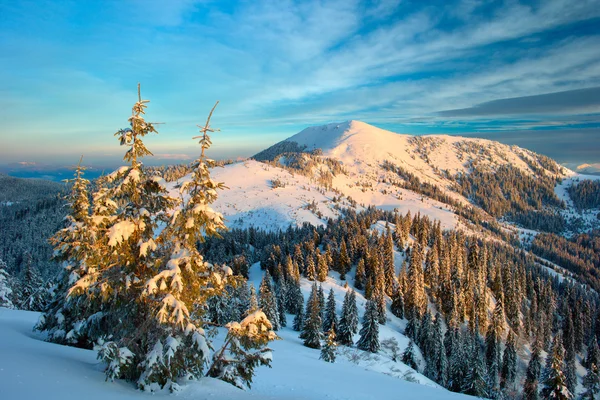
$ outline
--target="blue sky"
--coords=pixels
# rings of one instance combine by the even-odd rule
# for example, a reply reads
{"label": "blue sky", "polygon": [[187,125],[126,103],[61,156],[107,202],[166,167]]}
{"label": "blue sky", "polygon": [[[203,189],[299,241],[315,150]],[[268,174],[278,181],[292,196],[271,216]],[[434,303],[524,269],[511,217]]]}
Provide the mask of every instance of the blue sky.
{"label": "blue sky", "polygon": [[311,125],[355,119],[406,134],[444,133],[483,136],[516,143],[523,140],[536,150],[560,156],[558,144],[571,135],[587,145],[578,147],[577,162],[600,162],[600,0],[490,1],[260,1],[128,0],[110,1],[11,1],[0,2],[0,164],[27,162],[73,164],[82,153],[90,164],[115,165],[125,152],[111,134],[125,126],[136,95],[136,84],[141,81],[143,98],[149,98],[148,120],[162,122],[157,137],[149,137],[145,144],[156,154],[153,163],[184,161],[198,154],[198,147],[191,139],[216,100],[221,100],[212,123],[223,131],[215,136],[213,158],[248,156]]}

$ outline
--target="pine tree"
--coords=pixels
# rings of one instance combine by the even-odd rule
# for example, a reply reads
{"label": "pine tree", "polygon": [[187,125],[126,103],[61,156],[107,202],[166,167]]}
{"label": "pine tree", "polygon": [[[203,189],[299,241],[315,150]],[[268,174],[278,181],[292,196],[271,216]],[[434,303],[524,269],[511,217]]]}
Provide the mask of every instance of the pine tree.
{"label": "pine tree", "polygon": [[402,294],[398,289],[392,298],[391,310],[392,314],[399,318],[404,318],[404,302]]}
{"label": "pine tree", "polygon": [[543,383],[543,387],[540,394],[545,399],[553,399],[568,400],[574,398],[567,385],[567,380],[563,372],[564,366],[564,349],[562,344],[561,335],[557,334],[554,341],[552,351],[548,356],[547,368],[548,369],[545,374],[546,377]]}
{"label": "pine tree", "polygon": [[302,331],[302,329],[304,322],[304,312],[303,307],[300,307],[295,315],[293,322],[293,330],[294,330],[298,332]]}
{"label": "pine tree", "polygon": [[448,362],[442,334],[442,318],[439,312],[436,316],[431,335],[429,349],[429,353],[427,356],[427,362],[426,375],[436,382],[443,386],[447,386],[448,370]]}
{"label": "pine tree", "polygon": [[357,290],[361,290],[365,288],[366,277],[365,274],[365,262],[363,258],[361,258],[358,262],[358,264],[356,270],[355,279],[355,283],[354,285]]}
{"label": "pine tree", "polygon": [[99,254],[94,233],[98,230],[104,230],[107,221],[100,218],[112,214],[115,210],[114,202],[103,201],[108,189],[100,189],[96,197],[96,204],[94,208],[98,223],[90,217],[90,205],[88,187],[90,182],[83,177],[86,168],[81,165],[82,157],[75,170],[75,178],[66,181],[71,186],[66,200],[71,212],[66,216],[67,226],[54,234],[49,240],[55,249],[54,259],[61,262],[62,269],[58,277],[58,281],[46,313],[42,316],[36,325],[35,329],[45,332],[50,341],[66,344],[74,344],[84,347],[92,348],[93,340],[87,336],[88,318],[100,310],[99,302],[90,302],[83,296],[72,290],[73,284],[77,282],[92,284],[97,275],[93,266],[97,263]]}
{"label": "pine tree", "polygon": [[276,293],[277,308],[279,320],[280,327],[287,327],[287,321],[285,304],[286,296],[285,281],[281,279],[281,283],[277,286]]}
{"label": "pine tree", "polygon": [[277,300],[275,295],[273,291],[273,285],[272,287],[269,271],[267,270],[264,275],[259,288],[259,307],[265,314],[272,325],[274,330],[280,329],[279,310]]}
{"label": "pine tree", "polygon": [[356,303],[355,291],[348,291],[345,295],[342,307],[342,312],[339,324],[339,330],[338,339],[340,344],[350,346],[353,344],[353,335],[357,332],[358,320],[358,313]]}
{"label": "pine tree", "polygon": [[491,390],[497,393],[499,388],[499,383],[498,376],[501,364],[500,361],[500,342],[503,330],[504,316],[502,302],[499,300],[496,305],[491,323],[487,331],[485,342],[486,348],[486,360],[488,379],[488,384]]}
{"label": "pine tree", "polygon": [[462,391],[467,394],[479,397],[488,397],[488,385],[486,381],[486,370],[485,361],[480,348],[479,339],[475,338],[472,338],[472,343],[470,347],[471,354],[469,358],[469,362],[470,366],[466,375]]}
{"label": "pine tree", "polygon": [[328,267],[326,256],[318,251],[317,256],[317,281],[322,282],[326,281],[328,275],[329,269],[329,265]]}
{"label": "pine tree", "polygon": [[538,389],[538,381],[541,370],[540,354],[540,350],[541,352],[539,340],[536,339],[533,346],[532,353],[528,366],[526,373],[526,377],[524,385],[523,394],[524,400],[536,400],[539,398]]}
{"label": "pine tree", "polygon": [[596,395],[600,392],[600,373],[596,364],[592,363],[588,369],[587,373],[583,379],[583,386],[586,390],[582,395],[582,399],[594,400]]}
{"label": "pine tree", "polygon": [[[123,146],[129,147],[123,159],[130,164],[101,179],[93,196],[92,215],[86,215],[86,208],[72,207],[72,224],[78,232],[59,231],[54,241],[58,251],[72,265],[70,273],[75,275],[66,292],[69,298],[78,300],[73,321],[83,321],[77,336],[86,338],[85,346],[98,342],[99,358],[107,364],[106,379],[124,378],[136,382],[141,389],[176,388],[178,380],[183,377],[198,379],[204,375],[204,367],[209,360],[210,344],[203,331],[207,301],[212,296],[225,295],[227,284],[237,286],[240,280],[232,276],[232,269],[208,264],[199,252],[197,244],[209,236],[218,236],[218,231],[226,229],[221,216],[210,207],[223,185],[210,179],[210,170],[216,163],[204,156],[211,143],[208,133],[213,131],[209,124],[212,111],[199,137],[202,150],[200,156],[192,165],[193,171],[189,180],[181,184],[179,199],[170,197],[164,179],[144,169],[140,159],[151,154],[142,141],[143,137],[156,132],[154,125],[143,120],[148,100],[142,100],[138,90],[138,100],[129,119],[130,128],[120,130],[115,135]],[[207,374],[238,384],[250,384],[254,366],[271,364],[265,344],[276,337],[268,320],[260,313],[235,326],[231,325],[224,346],[215,354]],[[52,329],[46,323],[51,318],[46,318],[39,326]],[[246,336],[258,329],[261,335]]]}
{"label": "pine tree", "polygon": [[374,302],[369,300],[366,304],[364,316],[363,315],[362,327],[360,331],[360,338],[357,344],[357,348],[374,353],[378,351],[380,347],[379,340],[379,327],[377,306]]}
{"label": "pine tree", "polygon": [[319,349],[321,346],[320,342],[322,335],[322,326],[321,311],[319,301],[318,289],[315,282],[312,287],[312,291],[306,306],[305,319],[302,333],[300,337],[304,339],[304,345],[311,348]]}
{"label": "pine tree", "polygon": [[253,313],[259,309],[258,300],[256,292],[254,285],[250,285],[250,295],[249,306],[247,311],[245,315],[249,315]]}
{"label": "pine tree", "polygon": [[382,250],[383,254],[383,268],[385,279],[385,292],[388,296],[392,297],[397,290],[397,286],[398,284],[396,278],[394,262],[393,243],[392,236],[388,227],[384,240],[384,246]]}
{"label": "pine tree", "polygon": [[402,355],[401,361],[408,366],[412,368],[416,371],[418,371],[418,365],[417,358],[415,354],[414,344],[412,340],[409,340],[409,343],[407,347],[404,351]]}
{"label": "pine tree", "polygon": [[589,368],[594,363],[596,366],[600,365],[600,349],[598,346],[598,342],[593,334],[590,339],[590,343],[588,344],[586,357],[583,364],[584,367]]}
{"label": "pine tree", "polygon": [[19,288],[19,309],[34,311],[44,311],[49,302],[49,294],[48,287],[43,280],[38,269],[33,266],[31,254],[26,254],[27,261],[26,268],[22,278],[21,279],[21,284]]}
{"label": "pine tree", "polygon": [[336,332],[339,328],[336,312],[336,303],[334,294],[333,289],[330,289],[325,308],[323,323],[323,331],[326,331],[327,327],[332,327]]}
{"label": "pine tree", "polygon": [[6,263],[0,258],[0,307],[13,308],[15,307],[12,301],[12,291],[9,274],[6,271]]}
{"label": "pine tree", "polygon": [[338,264],[338,268],[340,275],[341,280],[346,280],[345,274],[350,268],[350,264],[351,262],[348,253],[346,242],[343,238],[340,245]]}
{"label": "pine tree", "polygon": [[413,315],[420,319],[426,311],[427,305],[427,300],[424,288],[422,258],[422,251],[418,243],[415,244],[411,252],[410,261],[408,269],[408,282],[404,300],[405,304],[405,312],[409,317]]}
{"label": "pine tree", "polygon": [[306,266],[305,270],[306,278],[310,281],[315,281],[317,277],[317,272],[315,264],[314,257],[313,256],[309,254],[306,258]]}
{"label": "pine tree", "polygon": [[501,379],[501,388],[504,389],[510,387],[514,382],[516,377],[517,369],[517,354],[516,349],[515,336],[510,329],[508,336],[504,353],[502,360]]}
{"label": "pine tree", "polygon": [[326,334],[327,339],[325,344],[321,350],[320,359],[325,360],[323,361],[334,363],[336,358],[336,349],[337,347],[335,330],[333,324],[329,330]]}

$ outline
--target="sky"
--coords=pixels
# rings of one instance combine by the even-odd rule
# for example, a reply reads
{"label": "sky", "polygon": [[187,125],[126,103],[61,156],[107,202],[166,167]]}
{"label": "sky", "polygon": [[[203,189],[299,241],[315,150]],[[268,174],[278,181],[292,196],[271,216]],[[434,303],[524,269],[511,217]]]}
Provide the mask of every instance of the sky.
{"label": "sky", "polygon": [[216,100],[220,101],[211,123],[222,130],[214,136],[213,158],[247,157],[309,126],[355,119],[401,133],[418,134],[442,133],[482,137],[525,146],[568,163],[600,163],[600,0],[486,1],[336,1],[231,1],[185,0],[27,1],[0,1],[0,165],[73,165],[82,153],[88,165],[118,165],[125,151],[112,134],[125,126],[136,98],[137,82],[142,84],[142,97],[150,100],[146,119],[165,123],[158,126],[159,135],[144,141],[155,156],[147,164],[188,162],[199,154],[199,145],[192,140]]}

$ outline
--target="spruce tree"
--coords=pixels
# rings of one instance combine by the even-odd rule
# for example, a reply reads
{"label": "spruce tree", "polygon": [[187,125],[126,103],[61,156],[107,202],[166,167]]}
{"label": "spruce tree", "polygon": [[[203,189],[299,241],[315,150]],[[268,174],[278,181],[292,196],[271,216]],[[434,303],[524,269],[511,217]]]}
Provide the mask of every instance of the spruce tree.
{"label": "spruce tree", "polygon": [[432,329],[427,359],[426,375],[436,382],[443,386],[447,386],[448,370],[448,362],[442,334],[442,318],[439,312],[436,316]]}
{"label": "spruce tree", "polygon": [[292,325],[293,330],[297,331],[298,332],[302,331],[303,326],[304,322],[304,312],[303,307],[300,307],[295,315],[293,322],[293,327]]}
{"label": "spruce tree", "polygon": [[508,336],[504,353],[502,360],[501,379],[501,388],[504,389],[512,386],[515,380],[517,371],[517,354],[516,349],[515,336],[512,330],[510,330]]}
{"label": "spruce tree", "polygon": [[275,295],[273,289],[269,272],[267,270],[264,275],[259,288],[259,307],[265,314],[271,323],[274,330],[278,330],[280,328],[279,311],[277,300]]}
{"label": "spruce tree", "polygon": [[333,324],[326,334],[326,343],[322,347],[320,357],[323,361],[334,363],[336,358],[336,349],[337,347],[335,330]]}
{"label": "spruce tree", "polygon": [[361,258],[358,262],[356,270],[355,279],[354,285],[357,290],[361,290],[365,288],[366,279],[365,272],[365,262],[363,258]]}
{"label": "spruce tree", "polygon": [[336,312],[336,303],[334,294],[333,289],[330,289],[326,303],[324,316],[323,323],[323,331],[325,331],[329,328],[333,327],[333,329],[337,332],[339,328]]}
{"label": "spruce tree", "polygon": [[380,347],[379,340],[379,327],[377,306],[374,302],[369,300],[366,304],[362,323],[362,327],[360,331],[360,338],[357,344],[357,348],[374,353],[378,351]]}
{"label": "spruce tree", "polygon": [[539,340],[536,339],[534,343],[531,356],[526,373],[526,375],[523,392],[523,396],[524,400],[538,400],[539,398],[538,390],[539,382],[538,382],[541,369],[540,352],[541,350]]}
{"label": "spruce tree", "polygon": [[418,363],[417,358],[415,354],[414,344],[412,340],[409,340],[409,343],[402,355],[401,361],[408,366],[412,368],[416,371],[418,371]]}
{"label": "spruce tree", "polygon": [[581,398],[584,399],[594,400],[597,394],[600,393],[600,373],[596,364],[592,363],[588,369],[587,373],[583,379],[583,386],[585,390]]}
{"label": "spruce tree", "polygon": [[[100,359],[107,364],[106,379],[124,378],[136,382],[141,389],[176,388],[178,379],[185,377],[198,379],[203,376],[205,364],[210,363],[210,344],[203,329],[206,319],[207,302],[210,297],[224,295],[228,284],[237,286],[239,279],[232,276],[232,269],[207,263],[199,252],[197,244],[209,236],[218,236],[218,231],[225,229],[222,216],[210,207],[223,185],[210,179],[210,170],[216,163],[204,156],[211,143],[208,133],[214,131],[209,125],[212,110],[199,136],[202,151],[200,156],[192,165],[193,171],[189,180],[181,184],[178,198],[169,197],[164,179],[144,168],[140,159],[151,154],[142,141],[145,136],[156,131],[154,125],[143,120],[148,100],[142,100],[138,90],[138,100],[132,110],[129,128],[120,130],[115,134],[121,145],[128,147],[124,159],[130,164],[101,179],[93,196],[92,215],[86,215],[86,207],[81,207],[81,217],[73,206],[72,223],[78,232],[59,231],[54,242],[59,253],[72,264],[71,275],[75,274],[66,291],[68,299],[78,299],[73,321],[83,321],[76,336],[85,338],[85,345],[98,344]],[[261,313],[228,328],[228,336],[223,347],[214,354],[208,374],[236,384],[249,384],[256,364],[270,365],[264,345],[276,337],[268,320]],[[53,329],[46,322],[59,318],[55,314],[40,323],[41,329]],[[260,335],[246,336],[258,329]]]}
{"label": "spruce tree", "polygon": [[321,311],[319,303],[318,289],[315,282],[312,287],[312,291],[306,306],[305,319],[302,333],[300,337],[304,339],[304,345],[311,348],[319,349],[321,346],[320,342],[322,335],[322,326]]}
{"label": "spruce tree", "polygon": [[396,290],[396,292],[393,296],[392,299],[391,310],[392,314],[399,318],[404,318],[404,302],[402,294],[400,290]]}
{"label": "spruce tree", "polygon": [[405,311],[408,316],[415,315],[419,320],[424,314],[427,307],[427,298],[424,289],[423,271],[422,262],[422,250],[418,243],[415,243],[413,248],[411,251],[409,267],[408,268],[407,287],[404,300],[405,304]]}
{"label": "spruce tree", "polygon": [[347,291],[345,295],[342,307],[342,312],[339,324],[338,340],[341,345],[351,346],[353,343],[353,335],[357,332],[358,320],[358,313],[356,303],[355,291]]}
{"label": "spruce tree", "polygon": [[10,277],[6,270],[6,263],[0,258],[0,307],[13,308],[15,307],[12,301],[12,290],[11,286]]}
{"label": "spruce tree", "polygon": [[555,338],[553,343],[552,352],[548,355],[547,370],[545,374],[545,379],[543,383],[543,387],[540,394],[542,398],[547,399],[568,400],[574,398],[568,387],[567,380],[563,371],[565,367],[564,358],[564,350],[560,333]]}

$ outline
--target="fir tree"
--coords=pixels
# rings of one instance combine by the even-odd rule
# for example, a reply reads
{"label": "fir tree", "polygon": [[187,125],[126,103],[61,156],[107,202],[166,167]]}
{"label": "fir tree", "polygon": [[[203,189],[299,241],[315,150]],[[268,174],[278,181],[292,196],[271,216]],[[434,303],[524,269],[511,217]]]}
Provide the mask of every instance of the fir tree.
{"label": "fir tree", "polygon": [[416,371],[418,371],[418,365],[417,358],[415,354],[414,344],[412,340],[409,340],[409,343],[402,355],[401,361],[408,366],[412,368]]}
{"label": "fir tree", "polygon": [[300,307],[295,315],[293,322],[293,330],[297,331],[298,332],[302,331],[303,326],[304,322],[304,312],[303,307]]}
{"label": "fir tree", "polygon": [[334,363],[336,358],[336,349],[337,347],[335,330],[333,324],[329,330],[326,334],[327,339],[325,344],[321,350],[320,359],[325,360],[323,361]]}
{"label": "fir tree", "polygon": [[357,344],[357,348],[374,353],[378,351],[380,347],[379,340],[379,330],[378,313],[376,305],[374,302],[369,300],[366,304],[364,316],[363,315],[362,327],[360,331],[360,338]]}
{"label": "fir tree", "polygon": [[536,339],[533,346],[532,353],[528,366],[526,373],[526,377],[524,385],[523,394],[524,400],[536,400],[539,398],[538,389],[538,381],[541,370],[540,353],[541,349],[540,348],[539,340]]}
{"label": "fir tree", "polygon": [[357,290],[361,290],[365,288],[366,277],[365,274],[365,262],[363,258],[361,258],[358,262],[356,270],[355,279],[354,285]]}
{"label": "fir tree", "polygon": [[279,314],[279,310],[276,297],[273,291],[273,287],[271,283],[271,279],[268,270],[267,270],[264,275],[259,288],[259,305],[260,309],[264,312],[267,317],[272,324],[274,330],[278,330],[280,327]]}
{"label": "fir tree", "polygon": [[336,332],[339,328],[336,312],[336,303],[334,294],[333,289],[330,289],[326,303],[324,316],[323,323],[323,332],[328,328],[325,327],[332,327]]}
{"label": "fir tree", "polygon": [[600,392],[600,373],[596,364],[592,363],[588,369],[587,373],[583,379],[583,386],[586,390],[582,395],[582,399],[594,400],[596,395]]}
{"label": "fir tree", "polygon": [[436,316],[433,326],[432,333],[430,340],[429,351],[427,358],[427,367],[425,371],[426,375],[443,386],[446,386],[447,382],[448,368],[448,362],[442,334],[442,318],[439,312]]}
{"label": "fir tree", "polygon": [[593,334],[588,345],[586,357],[583,364],[584,367],[589,368],[593,363],[597,366],[600,365],[600,350],[596,338]]}
{"label": "fir tree", "polygon": [[404,300],[405,304],[405,312],[409,317],[413,315],[417,318],[421,318],[425,312],[427,307],[427,300],[424,288],[422,258],[422,251],[418,243],[416,243],[411,251],[407,280],[408,282]]}
{"label": "fir tree", "polygon": [[311,348],[319,349],[321,346],[320,342],[322,335],[321,308],[320,310],[318,290],[315,282],[313,285],[312,291],[306,306],[305,319],[301,336],[304,340],[304,345]]}
{"label": "fir tree", "polygon": [[324,282],[327,278],[329,267],[327,263],[327,260],[325,255],[320,253],[317,253],[317,280],[320,282]]}
{"label": "fir tree", "polygon": [[391,310],[392,314],[399,318],[404,318],[404,302],[402,294],[398,289],[394,295],[393,295],[392,299]]}
{"label": "fir tree", "polygon": [[480,349],[479,339],[473,338],[470,348],[472,352],[472,357],[469,362],[470,366],[468,370],[462,390],[464,393],[478,397],[488,397],[488,385],[486,381],[486,375],[487,377],[485,362],[484,358]]}
{"label": "fir tree", "polygon": [[502,360],[501,379],[501,388],[504,389],[510,387],[514,382],[516,377],[517,371],[517,354],[516,349],[515,336],[510,329],[508,336],[504,353]]}
{"label": "fir tree", "polygon": [[339,343],[343,345],[350,346],[353,344],[353,335],[357,332],[358,320],[358,313],[356,303],[355,291],[348,291],[345,295],[342,307],[342,312],[339,324],[339,336],[338,334]]}
{"label": "fir tree", "polygon": [[563,372],[564,366],[564,349],[562,344],[561,335],[557,334],[553,343],[552,352],[548,355],[547,368],[545,375],[545,379],[543,383],[543,387],[540,394],[545,399],[553,399],[568,400],[574,398],[567,385],[567,380]]}
{"label": "fir tree", "polygon": [[15,307],[12,301],[12,291],[9,274],[6,271],[6,263],[0,258],[0,307],[13,308]]}

